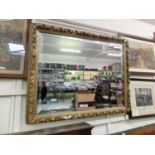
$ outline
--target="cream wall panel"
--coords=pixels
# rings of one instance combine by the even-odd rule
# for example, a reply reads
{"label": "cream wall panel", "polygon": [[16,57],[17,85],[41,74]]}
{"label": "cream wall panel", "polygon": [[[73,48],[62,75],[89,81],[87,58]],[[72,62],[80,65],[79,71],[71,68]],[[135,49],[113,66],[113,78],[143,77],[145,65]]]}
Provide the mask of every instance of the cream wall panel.
{"label": "cream wall panel", "polygon": [[8,133],[20,131],[21,115],[21,110],[22,96],[25,95],[26,95],[25,82],[24,80],[8,79],[0,79],[0,115],[1,115],[0,120],[0,133]]}
{"label": "cream wall panel", "polygon": [[102,124],[104,125],[96,126],[96,127],[92,129],[91,134],[94,135],[106,135],[108,133],[108,129],[107,124]]}
{"label": "cream wall panel", "polygon": [[21,88],[27,91],[27,81],[25,80],[23,80],[21,84]]}
{"label": "cream wall panel", "polygon": [[[14,90],[16,85],[16,80],[12,79],[0,79],[0,90],[1,92],[11,90]],[[0,94],[1,96],[1,93]]]}
{"label": "cream wall panel", "polygon": [[16,96],[15,99],[14,108],[15,106],[14,110],[15,108],[14,114],[14,118],[13,131],[11,132],[20,132],[21,122],[21,117],[22,113],[21,115],[22,109],[21,110],[22,106],[22,103],[21,105],[23,98],[22,96]]}
{"label": "cream wall panel", "polygon": [[2,91],[1,89],[0,93],[0,96],[18,96],[25,95],[26,94],[26,90],[18,89],[17,87],[17,89],[4,90]]}
{"label": "cream wall panel", "polygon": [[0,120],[0,134],[2,133],[6,133],[13,132],[13,128],[14,114],[14,97],[0,97],[0,117],[1,115]]}
{"label": "cream wall panel", "polygon": [[21,80],[17,80],[13,79],[15,80],[9,79],[1,79],[0,82],[0,87],[1,85],[0,90],[0,96],[14,96],[19,95],[17,96],[26,95],[26,90],[24,87],[23,89],[21,88],[23,81]]}
{"label": "cream wall panel", "polygon": [[128,123],[128,121],[121,121],[119,122],[109,123],[107,129],[108,127],[107,133],[110,134],[117,133],[118,132],[127,130],[135,128],[136,127],[132,124]]}

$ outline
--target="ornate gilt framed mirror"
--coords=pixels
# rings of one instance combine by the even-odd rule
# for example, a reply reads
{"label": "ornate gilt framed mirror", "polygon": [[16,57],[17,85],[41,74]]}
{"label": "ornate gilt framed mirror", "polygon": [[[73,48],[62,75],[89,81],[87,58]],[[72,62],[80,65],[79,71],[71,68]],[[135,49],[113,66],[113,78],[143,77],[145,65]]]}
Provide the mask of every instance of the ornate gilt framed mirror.
{"label": "ornate gilt framed mirror", "polygon": [[36,123],[54,121],[70,119],[91,117],[112,114],[124,113],[130,111],[129,97],[128,62],[128,47],[127,42],[122,39],[110,36],[97,35],[64,28],[40,24],[31,24],[30,29],[30,36],[29,40],[30,46],[28,72],[28,87],[27,110],[27,123]]}

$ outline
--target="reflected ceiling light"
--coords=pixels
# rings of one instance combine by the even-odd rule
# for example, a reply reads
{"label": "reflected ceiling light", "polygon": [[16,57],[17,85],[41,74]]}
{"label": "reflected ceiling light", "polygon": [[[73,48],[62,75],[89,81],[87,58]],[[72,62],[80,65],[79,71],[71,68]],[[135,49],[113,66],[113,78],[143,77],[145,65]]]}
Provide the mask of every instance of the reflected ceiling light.
{"label": "reflected ceiling light", "polygon": [[24,51],[24,46],[20,44],[8,43],[10,51],[11,52],[20,51]]}
{"label": "reflected ceiling light", "polygon": [[61,36],[61,38],[74,40],[88,43],[91,43],[103,45],[109,45],[109,43],[108,42],[98,41],[97,41],[86,39],[77,38],[73,37]]}
{"label": "reflected ceiling light", "polygon": [[122,49],[122,46],[113,46],[113,48],[118,49]]}
{"label": "reflected ceiling light", "polygon": [[80,50],[68,49],[60,49],[60,51],[70,53],[81,53],[81,51]]}
{"label": "reflected ceiling light", "polygon": [[109,43],[109,47],[110,46],[117,49],[122,49],[122,45],[121,44],[113,43]]}
{"label": "reflected ceiling light", "polygon": [[0,67],[0,69],[5,70],[7,68],[3,67]]}
{"label": "reflected ceiling light", "polygon": [[121,53],[117,54],[113,53],[109,53],[106,55],[116,57],[121,57],[123,55]]}
{"label": "reflected ceiling light", "polygon": [[25,51],[18,51],[16,52],[11,52],[12,55],[25,55]]}

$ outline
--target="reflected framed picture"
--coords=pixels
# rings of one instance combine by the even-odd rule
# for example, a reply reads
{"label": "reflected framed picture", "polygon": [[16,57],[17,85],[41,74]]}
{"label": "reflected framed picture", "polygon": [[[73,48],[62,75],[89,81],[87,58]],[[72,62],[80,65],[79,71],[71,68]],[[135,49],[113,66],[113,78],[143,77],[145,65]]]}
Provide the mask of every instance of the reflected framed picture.
{"label": "reflected framed picture", "polygon": [[144,81],[140,80],[142,81],[131,81],[130,84],[130,89],[131,95],[130,93],[131,99],[131,109],[132,115],[133,117],[140,116],[151,115],[155,114],[155,86],[155,82],[148,81]]}
{"label": "reflected framed picture", "polygon": [[0,64],[0,77],[7,78],[26,78],[27,54],[27,43],[28,31],[27,27],[28,27],[29,20],[24,20],[20,19],[18,20],[14,19],[12,20],[8,19],[10,20],[0,20]]}
{"label": "reflected framed picture", "polygon": [[120,33],[119,32],[119,37],[123,38],[127,40],[128,40],[129,52],[129,70],[132,75],[155,75],[155,42],[154,40],[140,37],[126,34]]}

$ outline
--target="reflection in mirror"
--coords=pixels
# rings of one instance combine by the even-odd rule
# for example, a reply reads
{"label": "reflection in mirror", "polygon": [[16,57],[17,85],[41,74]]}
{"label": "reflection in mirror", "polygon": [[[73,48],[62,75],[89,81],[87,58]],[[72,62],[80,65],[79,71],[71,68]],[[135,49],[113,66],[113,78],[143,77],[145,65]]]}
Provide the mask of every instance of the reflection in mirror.
{"label": "reflection in mirror", "polygon": [[59,35],[43,33],[39,32],[39,47],[38,70],[38,97],[37,114],[44,114],[68,111],[75,111],[93,109],[97,108],[118,107],[123,105],[123,63],[123,49],[122,44],[109,42],[91,40]]}

